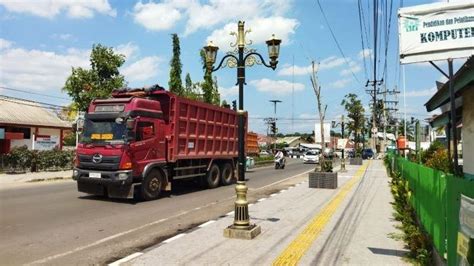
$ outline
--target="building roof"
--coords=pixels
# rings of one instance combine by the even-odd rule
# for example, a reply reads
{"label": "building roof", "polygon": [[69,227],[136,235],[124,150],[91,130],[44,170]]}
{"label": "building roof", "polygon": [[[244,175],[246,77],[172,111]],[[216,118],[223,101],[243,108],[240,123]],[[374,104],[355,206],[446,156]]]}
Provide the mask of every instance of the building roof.
{"label": "building roof", "polygon": [[291,137],[287,137],[279,138],[275,141],[278,143],[285,143],[290,145],[294,142],[300,140],[301,137],[299,136],[293,136]]}
{"label": "building roof", "polygon": [[70,122],[62,120],[51,110],[48,109],[35,102],[0,95],[0,124],[5,124],[29,126],[38,126],[69,129],[72,127]]}
{"label": "building roof", "polygon": [[[469,87],[474,87],[474,56],[471,56],[463,65],[453,76],[453,81],[455,97],[459,96],[462,90],[466,89]],[[450,98],[449,86],[449,82],[445,82],[442,86],[428,101],[425,105],[428,112],[430,112],[436,109],[449,102]]]}

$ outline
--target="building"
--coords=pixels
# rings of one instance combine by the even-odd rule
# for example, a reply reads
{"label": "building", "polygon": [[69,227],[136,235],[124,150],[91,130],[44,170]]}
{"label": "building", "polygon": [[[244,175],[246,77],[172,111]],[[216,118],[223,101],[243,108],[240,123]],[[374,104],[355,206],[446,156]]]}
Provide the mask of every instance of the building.
{"label": "building", "polygon": [[[466,178],[474,179],[474,92],[474,56],[471,56],[459,70],[453,75],[453,87],[455,96],[456,120],[456,125],[458,140],[461,140],[462,159],[463,171]],[[450,101],[449,82],[445,82],[439,89],[429,100],[425,105],[428,112],[441,108],[442,114],[431,120],[430,123],[433,128],[443,127],[450,124]]]}
{"label": "building", "polygon": [[303,142],[300,136],[290,136],[288,137],[278,138],[276,141],[277,144],[284,144],[288,146],[286,147],[297,147]]}
{"label": "building", "polygon": [[71,123],[60,119],[52,110],[35,102],[4,96],[0,96],[0,154],[8,153],[14,147],[26,146],[30,149],[41,150],[50,150],[54,148],[62,149],[62,145],[64,136],[71,131],[72,127]]}

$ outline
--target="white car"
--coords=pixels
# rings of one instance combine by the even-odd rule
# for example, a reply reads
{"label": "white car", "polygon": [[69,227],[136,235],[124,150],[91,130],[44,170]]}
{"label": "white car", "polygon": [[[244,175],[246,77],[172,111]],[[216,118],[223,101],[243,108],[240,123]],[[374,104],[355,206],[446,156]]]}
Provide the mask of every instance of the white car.
{"label": "white car", "polygon": [[306,163],[319,163],[319,158],[320,154],[316,151],[315,151],[309,150],[311,151],[306,152],[303,157],[303,162]]}

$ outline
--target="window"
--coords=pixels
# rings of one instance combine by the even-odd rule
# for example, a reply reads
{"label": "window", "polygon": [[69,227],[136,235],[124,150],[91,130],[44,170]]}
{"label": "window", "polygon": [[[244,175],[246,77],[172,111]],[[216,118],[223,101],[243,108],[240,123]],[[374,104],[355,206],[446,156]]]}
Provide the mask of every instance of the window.
{"label": "window", "polygon": [[146,140],[154,137],[155,132],[154,131],[154,126],[153,122],[138,122],[137,127],[137,135],[136,139],[137,141]]}

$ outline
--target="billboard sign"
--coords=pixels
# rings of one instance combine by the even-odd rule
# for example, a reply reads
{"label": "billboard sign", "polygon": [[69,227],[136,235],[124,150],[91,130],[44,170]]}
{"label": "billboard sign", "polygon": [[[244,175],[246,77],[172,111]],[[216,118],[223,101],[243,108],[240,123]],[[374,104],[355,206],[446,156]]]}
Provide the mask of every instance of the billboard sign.
{"label": "billboard sign", "polygon": [[[323,123],[325,143],[329,143],[330,141],[330,135],[331,123],[327,122],[329,123]],[[320,123],[316,123],[315,126],[315,143],[321,143],[321,128]]]}
{"label": "billboard sign", "polygon": [[37,135],[39,136],[36,136],[35,146],[35,150],[51,150],[55,148],[55,147],[59,147],[59,137],[57,136],[43,136]]}
{"label": "billboard sign", "polygon": [[474,54],[474,2],[471,1],[462,3],[438,3],[401,8],[398,13],[399,21],[399,41],[400,63],[403,64],[422,62],[468,57]]}

